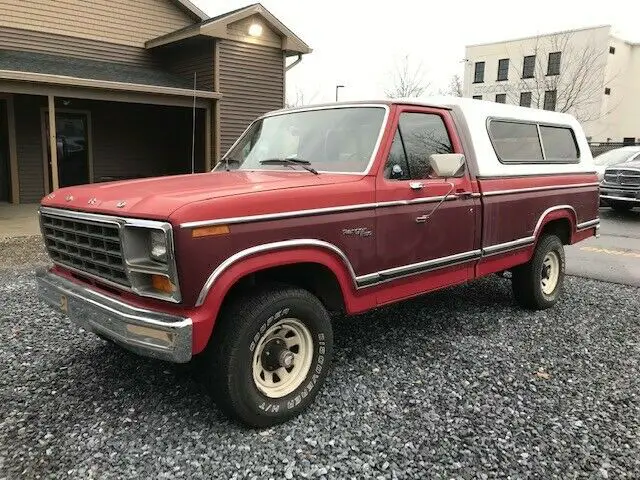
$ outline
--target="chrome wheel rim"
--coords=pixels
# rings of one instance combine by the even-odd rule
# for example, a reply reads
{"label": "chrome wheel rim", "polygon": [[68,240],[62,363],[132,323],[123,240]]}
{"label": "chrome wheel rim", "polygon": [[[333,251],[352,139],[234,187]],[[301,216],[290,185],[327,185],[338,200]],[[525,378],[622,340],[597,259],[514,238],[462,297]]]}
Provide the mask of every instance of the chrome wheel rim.
{"label": "chrome wheel rim", "polygon": [[558,284],[560,273],[560,259],[558,254],[556,251],[547,253],[543,261],[541,276],[541,290],[546,295],[552,295]]}
{"label": "chrome wheel rim", "polygon": [[266,330],[258,342],[254,351],[252,367],[254,384],[261,393],[271,398],[281,398],[295,391],[305,379],[311,366],[314,350],[311,332],[298,318],[287,318],[279,321]]}

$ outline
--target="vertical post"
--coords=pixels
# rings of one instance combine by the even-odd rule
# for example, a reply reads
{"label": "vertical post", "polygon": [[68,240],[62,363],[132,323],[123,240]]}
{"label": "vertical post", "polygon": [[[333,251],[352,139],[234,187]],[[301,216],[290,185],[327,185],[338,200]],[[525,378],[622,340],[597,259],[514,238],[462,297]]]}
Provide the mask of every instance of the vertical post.
{"label": "vertical post", "polygon": [[[213,134],[213,157],[215,161],[214,163],[217,163],[221,157],[221,126],[220,99],[215,99],[213,102],[213,128],[209,131],[211,136]],[[214,45],[214,91],[220,93],[220,40],[216,38]]]}
{"label": "vertical post", "polygon": [[8,130],[9,152],[11,185],[11,200],[13,204],[19,204],[19,179],[17,153],[17,146],[15,120],[14,100],[13,96],[9,96],[6,103],[7,107],[7,118]]}
{"label": "vertical post", "polygon": [[212,167],[211,163],[212,153],[212,110],[212,106],[210,103],[205,110],[205,170],[206,172],[210,171]]}
{"label": "vertical post", "polygon": [[193,96],[192,117],[192,143],[191,148],[192,146],[191,153],[191,173],[194,174],[195,172],[195,142],[196,120],[196,99],[197,77],[197,72],[194,72]]}
{"label": "vertical post", "polygon": [[52,95],[48,95],[48,116],[49,134],[50,158],[52,181],[52,189],[55,190],[59,188],[58,167],[57,150],[56,127],[55,97]]}

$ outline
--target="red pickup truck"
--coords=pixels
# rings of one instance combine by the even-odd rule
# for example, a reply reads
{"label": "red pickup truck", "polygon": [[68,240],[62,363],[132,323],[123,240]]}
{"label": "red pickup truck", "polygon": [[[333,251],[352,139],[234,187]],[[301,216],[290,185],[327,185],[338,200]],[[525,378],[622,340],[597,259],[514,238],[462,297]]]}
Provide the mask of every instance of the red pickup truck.
{"label": "red pickup truck", "polygon": [[564,246],[598,234],[598,181],[583,130],[573,117],[564,114],[474,100],[446,98],[420,100],[340,103],[272,112],[254,121],[211,172],[62,188],[43,198],[39,212],[42,235],[54,266],[36,273],[41,297],[82,327],[140,354],[175,362],[186,362],[197,356],[216,403],[229,414],[250,425],[266,426],[282,422],[303,411],[314,399],[330,367],[333,345],[330,311],[353,314],[498,272],[511,271],[515,301],[527,309],[543,309],[553,306],[561,294],[565,268]]}

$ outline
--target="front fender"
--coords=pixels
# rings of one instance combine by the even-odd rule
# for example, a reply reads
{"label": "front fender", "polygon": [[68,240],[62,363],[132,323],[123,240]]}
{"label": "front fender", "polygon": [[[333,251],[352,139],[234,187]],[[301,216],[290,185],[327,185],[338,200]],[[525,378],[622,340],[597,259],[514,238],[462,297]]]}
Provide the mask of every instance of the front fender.
{"label": "front fender", "polygon": [[356,287],[355,282],[355,273],[345,254],[337,246],[318,240],[304,240],[290,240],[257,246],[238,252],[223,262],[210,274],[199,295],[195,306],[206,313],[206,320],[194,326],[193,349],[194,354],[201,352],[206,346],[209,340],[222,304],[227,294],[236,283],[247,275],[271,268],[299,263],[317,263],[329,269],[335,275],[341,290],[347,311],[353,310],[351,303],[355,296]]}

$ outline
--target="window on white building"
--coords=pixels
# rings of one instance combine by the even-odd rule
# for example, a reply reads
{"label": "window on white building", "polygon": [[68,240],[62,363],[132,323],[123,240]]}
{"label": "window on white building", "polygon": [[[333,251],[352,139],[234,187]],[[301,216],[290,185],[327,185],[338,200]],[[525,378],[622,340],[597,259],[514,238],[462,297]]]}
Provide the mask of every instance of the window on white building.
{"label": "window on white building", "polygon": [[476,100],[482,100],[483,96],[482,98],[482,95],[474,95],[472,98]]}
{"label": "window on white building", "polygon": [[485,62],[476,62],[475,65],[474,79],[474,83],[483,83],[484,81]]}
{"label": "window on white building", "polygon": [[500,59],[498,63],[497,81],[504,81],[508,79],[509,61],[509,59]]}
{"label": "window on white building", "polygon": [[534,78],[536,55],[532,55],[530,56],[525,56],[523,62],[523,67],[522,78]]}
{"label": "window on white building", "polygon": [[548,64],[547,75],[552,76],[560,74],[561,52],[550,52],[548,58]]}
{"label": "window on white building", "polygon": [[520,97],[520,106],[527,107],[531,107],[532,99],[532,92],[521,92]]}
{"label": "window on white building", "polygon": [[498,103],[506,103],[506,94],[496,94],[495,97],[495,102]]}
{"label": "window on white building", "polygon": [[556,90],[547,90],[549,91],[545,91],[544,100],[544,104],[543,109],[548,110],[555,111],[556,108],[557,92]]}
{"label": "window on white building", "polygon": [[604,92],[606,96],[607,95],[610,95],[611,91],[611,88],[607,87],[606,87]]}

